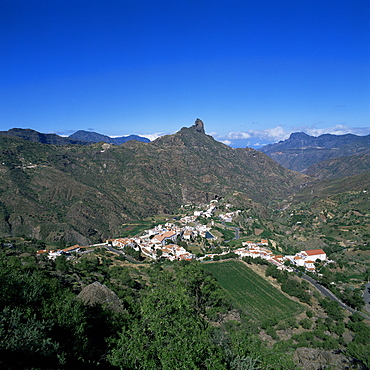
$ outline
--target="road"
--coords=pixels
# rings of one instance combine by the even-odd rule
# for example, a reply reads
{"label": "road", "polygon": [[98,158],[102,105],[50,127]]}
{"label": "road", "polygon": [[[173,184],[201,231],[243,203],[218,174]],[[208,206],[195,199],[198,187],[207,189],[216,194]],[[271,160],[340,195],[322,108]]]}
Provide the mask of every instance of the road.
{"label": "road", "polygon": [[[231,240],[238,240],[239,238],[239,228],[237,227],[227,226],[225,223],[225,221],[222,221],[222,225],[226,228],[229,228],[234,229],[235,233],[235,237]],[[226,242],[230,241],[229,239],[228,241],[224,241]]]}
{"label": "road", "polygon": [[344,309],[348,311],[353,314],[357,312],[360,315],[366,319],[370,320],[370,316],[366,314],[353,309],[341,301],[330,291],[315,280],[309,276],[305,274],[304,274],[300,277],[302,278],[309,282],[317,288],[323,296],[327,297],[332,300],[337,301],[340,306]]}
{"label": "road", "polygon": [[370,313],[370,283],[368,282],[365,287],[365,289],[362,296],[363,296],[363,298],[365,306],[365,310]]}

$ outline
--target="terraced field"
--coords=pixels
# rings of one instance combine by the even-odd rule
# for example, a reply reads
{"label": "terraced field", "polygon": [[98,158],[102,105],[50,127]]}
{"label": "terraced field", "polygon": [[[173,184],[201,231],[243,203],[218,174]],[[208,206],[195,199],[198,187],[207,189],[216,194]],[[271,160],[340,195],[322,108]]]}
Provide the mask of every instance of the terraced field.
{"label": "terraced field", "polygon": [[205,263],[201,266],[213,275],[219,283],[227,292],[235,304],[247,315],[258,321],[264,320],[270,317],[275,317],[278,319],[283,319],[292,316],[296,316],[305,309],[302,305],[291,300],[284,295],[276,288],[254,272],[241,261],[233,260],[214,263]]}

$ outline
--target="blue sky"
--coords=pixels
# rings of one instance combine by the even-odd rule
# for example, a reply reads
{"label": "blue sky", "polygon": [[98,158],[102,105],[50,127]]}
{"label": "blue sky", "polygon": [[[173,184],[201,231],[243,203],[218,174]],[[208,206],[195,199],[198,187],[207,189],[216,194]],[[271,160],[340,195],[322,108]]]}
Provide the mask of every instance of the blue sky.
{"label": "blue sky", "polygon": [[217,139],[235,147],[256,146],[287,138],[291,132],[303,131],[314,136],[324,133],[342,134],[349,132],[361,135],[370,134],[370,2],[366,0],[281,0],[269,1],[147,0],[70,0],[1,0],[0,6],[0,131],[15,127],[30,128],[41,132],[68,135],[78,130],[90,130],[112,136],[136,134],[153,138],[159,135],[173,133],[185,126],[190,127],[198,117],[205,123],[206,132]]}

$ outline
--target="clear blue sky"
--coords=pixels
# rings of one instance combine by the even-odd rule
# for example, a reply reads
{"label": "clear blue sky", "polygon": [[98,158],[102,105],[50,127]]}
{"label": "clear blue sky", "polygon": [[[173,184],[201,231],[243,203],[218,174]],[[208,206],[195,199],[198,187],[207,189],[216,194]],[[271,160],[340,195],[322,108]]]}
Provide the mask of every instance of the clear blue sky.
{"label": "clear blue sky", "polygon": [[133,134],[152,135],[173,133],[184,126],[191,126],[197,117],[204,121],[207,133],[233,146],[251,146],[284,139],[292,132],[303,131],[316,136],[324,132],[370,134],[370,0],[252,0],[211,0],[146,0],[62,0],[1,0],[0,6],[0,131],[16,127],[31,128],[40,132],[68,135],[80,129],[118,136]]}

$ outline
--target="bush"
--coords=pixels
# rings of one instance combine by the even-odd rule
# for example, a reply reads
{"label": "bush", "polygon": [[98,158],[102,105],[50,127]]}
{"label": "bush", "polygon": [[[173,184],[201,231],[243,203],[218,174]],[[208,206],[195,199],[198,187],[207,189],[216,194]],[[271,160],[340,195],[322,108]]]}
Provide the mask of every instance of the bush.
{"label": "bush", "polygon": [[274,327],[268,327],[266,330],[266,334],[270,336],[272,339],[277,340],[279,339],[279,336],[278,336]]}
{"label": "bush", "polygon": [[300,324],[302,327],[303,328],[309,330],[307,329],[311,329],[312,325],[312,321],[306,318],[302,320],[301,320]]}

